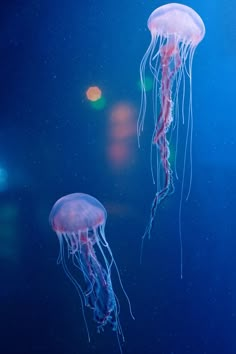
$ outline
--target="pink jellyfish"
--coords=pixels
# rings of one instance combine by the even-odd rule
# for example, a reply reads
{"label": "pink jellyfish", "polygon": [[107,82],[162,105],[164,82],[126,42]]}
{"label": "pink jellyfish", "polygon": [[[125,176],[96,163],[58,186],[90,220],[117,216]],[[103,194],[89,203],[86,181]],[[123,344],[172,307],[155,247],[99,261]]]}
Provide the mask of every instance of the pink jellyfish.
{"label": "pink jellyfish", "polygon": [[[170,138],[175,139],[176,149],[177,150],[179,131],[179,122],[181,116],[183,124],[187,120],[186,138],[185,140],[181,195],[180,206],[182,202],[187,153],[189,145],[190,169],[190,178],[188,196],[190,191],[192,175],[192,159],[191,154],[193,125],[192,102],[192,65],[194,53],[197,46],[203,38],[205,34],[205,27],[203,22],[199,15],[191,8],[182,4],[172,3],[160,7],[151,13],[147,24],[151,34],[151,42],[140,64],[140,74],[142,90],[141,99],[141,106],[137,129],[139,141],[144,127],[144,123],[147,105],[147,101],[145,89],[145,73],[147,62],[154,80],[153,89],[153,102],[154,124],[151,147],[151,168],[153,181],[157,186],[155,196],[152,203],[149,221],[142,239],[142,242],[147,235],[150,239],[150,235],[158,204],[169,194],[173,191],[173,177],[172,168],[169,160],[170,156],[169,142]],[[186,113],[184,104],[184,100],[186,92],[186,82],[188,77],[189,83],[189,105]],[[154,176],[154,170],[152,166],[152,147],[156,147],[156,179]],[[182,252],[181,229],[180,230],[181,254],[181,269],[182,267]],[[158,107],[158,97],[160,100],[160,114],[157,113]],[[177,180],[178,178],[175,164],[175,173]],[[181,100],[179,97],[180,92],[182,96]]]}
{"label": "pink jellyfish", "polygon": [[121,288],[128,302],[130,313],[133,318],[130,301],[124,289],[116,262],[105,236],[105,226],[107,214],[105,209],[101,203],[95,198],[87,194],[79,193],[74,193],[60,198],[54,205],[49,216],[49,221],[52,228],[56,233],[58,237],[60,248],[58,260],[58,264],[62,264],[63,269],[66,275],[75,287],[80,297],[82,312],[89,340],[90,342],[90,336],[85,315],[85,306],[89,308],[93,311],[93,318],[97,325],[98,333],[109,323],[117,335],[120,352],[122,352],[119,336],[124,340],[123,334],[119,318],[120,308],[118,298],[114,292],[111,278],[112,274],[112,269],[115,268]]}

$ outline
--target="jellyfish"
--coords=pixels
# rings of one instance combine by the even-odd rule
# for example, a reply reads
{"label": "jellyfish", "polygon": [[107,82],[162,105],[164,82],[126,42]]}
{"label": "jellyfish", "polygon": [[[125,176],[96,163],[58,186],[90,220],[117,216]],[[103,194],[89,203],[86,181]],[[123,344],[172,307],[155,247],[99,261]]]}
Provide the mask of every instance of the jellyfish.
{"label": "jellyfish", "polygon": [[[120,336],[124,342],[124,337],[119,318],[120,306],[118,299],[113,289],[112,281],[111,277],[113,268],[115,268],[121,288],[128,302],[130,313],[133,318],[130,301],[122,283],[119,271],[111,250],[105,236],[105,226],[107,215],[106,211],[102,204],[95,198],[89,195],[81,193],[73,193],[60,198],[54,205],[49,216],[49,222],[53,230],[56,232],[59,242],[60,249],[57,263],[61,265],[66,275],[75,287],[79,295],[80,299],[83,317],[89,341],[90,343],[90,335],[86,318],[85,307],[90,308],[93,312],[93,318],[97,325],[98,332],[105,329],[104,328],[108,323],[116,333],[120,350],[122,352]],[[81,273],[79,277],[78,273]]]}
{"label": "jellyfish", "polygon": [[[187,156],[189,156],[190,163],[189,182],[189,187],[186,199],[188,198],[190,192],[192,177],[192,144],[193,122],[192,99],[192,64],[195,50],[197,46],[202,40],[205,34],[205,27],[203,22],[199,15],[190,7],[176,3],[172,3],[160,7],[153,11],[150,16],[147,23],[151,36],[151,42],[140,64],[141,98],[141,104],[139,117],[137,126],[138,142],[140,147],[140,136],[143,131],[147,105],[147,99],[145,89],[146,67],[148,66],[153,78],[153,105],[154,125],[151,143],[151,171],[153,182],[156,186],[156,192],[152,202],[149,220],[145,231],[142,238],[142,245],[145,238],[150,236],[158,205],[174,190],[174,182],[173,169],[170,162],[170,150],[169,143],[172,138],[175,142],[177,156],[177,151],[179,136],[179,121],[183,122],[187,121],[187,125],[185,138],[180,202],[179,215],[181,215],[181,209]],[[186,113],[185,104],[185,97],[187,89],[186,85],[187,79],[189,84],[189,103]],[[182,255],[181,227],[180,226],[181,259]],[[175,176],[178,180],[178,175],[175,162]],[[153,147],[156,152],[156,156],[155,161],[153,155]],[[160,102],[160,111],[158,114],[158,99]]]}

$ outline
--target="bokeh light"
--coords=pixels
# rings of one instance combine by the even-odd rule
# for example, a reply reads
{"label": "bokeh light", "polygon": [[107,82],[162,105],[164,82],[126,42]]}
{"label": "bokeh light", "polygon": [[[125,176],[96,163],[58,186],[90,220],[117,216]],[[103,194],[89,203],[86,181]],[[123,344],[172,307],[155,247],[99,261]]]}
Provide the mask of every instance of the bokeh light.
{"label": "bokeh light", "polygon": [[116,139],[123,139],[128,137],[133,136],[136,134],[136,124],[134,124],[134,119],[135,111],[134,107],[130,104],[124,103],[119,103],[113,107],[110,118],[111,126],[112,124],[112,129],[111,133],[113,138]]}
{"label": "bokeh light", "polygon": [[91,86],[87,89],[86,94],[86,96],[89,102],[91,107],[96,110],[101,110],[105,108],[106,104],[106,100],[102,94],[102,90],[97,86]]}
{"label": "bokeh light", "polygon": [[106,99],[102,96],[101,98],[95,101],[90,101],[90,103],[93,109],[94,108],[96,110],[101,110],[105,108],[106,104]]}
{"label": "bokeh light", "polygon": [[114,105],[111,110],[109,115],[108,126],[108,142],[107,153],[108,159],[112,168],[119,170],[132,164],[134,157],[136,142],[136,125],[137,111],[135,107],[130,103],[126,102],[121,102]]}
{"label": "bokeh light", "polygon": [[[147,92],[152,90],[153,86],[153,78],[149,76],[146,76],[144,80],[144,90]],[[140,90],[142,89],[141,81],[138,81],[138,85]]]}
{"label": "bokeh light", "polygon": [[102,97],[102,93],[101,89],[97,86],[92,86],[87,89],[86,94],[88,100],[94,102],[98,101]]}

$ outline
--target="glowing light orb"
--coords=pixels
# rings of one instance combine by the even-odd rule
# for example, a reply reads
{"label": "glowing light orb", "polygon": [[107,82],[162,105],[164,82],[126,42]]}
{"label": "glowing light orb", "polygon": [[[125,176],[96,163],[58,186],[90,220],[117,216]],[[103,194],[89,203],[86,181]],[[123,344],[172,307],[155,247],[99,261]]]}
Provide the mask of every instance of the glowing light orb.
{"label": "glowing light orb", "polygon": [[101,89],[99,87],[95,86],[92,86],[87,89],[86,94],[88,100],[94,102],[100,99],[101,99],[102,93]]}
{"label": "glowing light orb", "polygon": [[102,96],[101,98],[95,101],[90,101],[90,103],[93,109],[94,108],[96,110],[101,110],[105,108],[106,104],[106,99]]}
{"label": "glowing light orb", "polygon": [[151,91],[153,87],[153,78],[149,76],[146,76],[143,80],[143,81],[142,83],[139,79],[138,86],[140,90],[144,90],[146,92]]}

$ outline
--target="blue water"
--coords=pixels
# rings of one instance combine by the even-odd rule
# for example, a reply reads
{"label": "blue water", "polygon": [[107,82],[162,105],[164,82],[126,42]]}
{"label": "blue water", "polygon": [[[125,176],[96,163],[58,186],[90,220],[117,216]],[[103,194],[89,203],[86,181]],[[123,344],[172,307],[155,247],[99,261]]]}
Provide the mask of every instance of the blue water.
{"label": "blue water", "polygon": [[[120,319],[125,337],[123,354],[236,354],[236,265],[235,261],[236,143],[235,135],[236,125],[235,83],[236,73],[236,29],[235,20],[236,4],[233,0],[200,2],[187,0],[184,4],[192,7],[201,15],[206,27],[206,35],[196,50],[193,63],[193,102],[194,122],[193,145],[193,181],[189,201],[183,203],[182,214],[183,262],[183,280],[180,279],[180,253],[178,217],[180,189],[176,182],[176,193],[168,197],[158,209],[151,239],[145,242],[142,266],[139,262],[141,240],[148,218],[155,187],[152,183],[150,168],[150,143],[153,120],[151,113],[147,115],[140,150],[135,135],[130,135],[127,144],[123,145],[126,158],[114,161],[109,154],[112,143],[112,110],[119,101],[131,104],[134,109],[132,119],[136,121],[140,101],[139,78],[139,64],[151,38],[146,26],[147,18],[155,8],[166,3],[158,1],[79,1],[15,0],[1,5],[0,58],[0,269],[0,354],[104,354],[119,353],[116,336],[108,325],[103,333],[97,334],[91,311],[86,312],[92,343],[88,343],[78,295],[61,268],[56,264],[59,248],[56,234],[49,228],[48,215],[55,201],[64,195],[75,192],[92,194],[106,207],[108,213],[106,236],[117,262],[124,285],[132,304],[135,320],[131,318],[126,300],[115,276],[112,281],[121,305]],[[87,87],[96,85],[101,88],[105,102],[103,109],[93,109],[85,94]]]}

